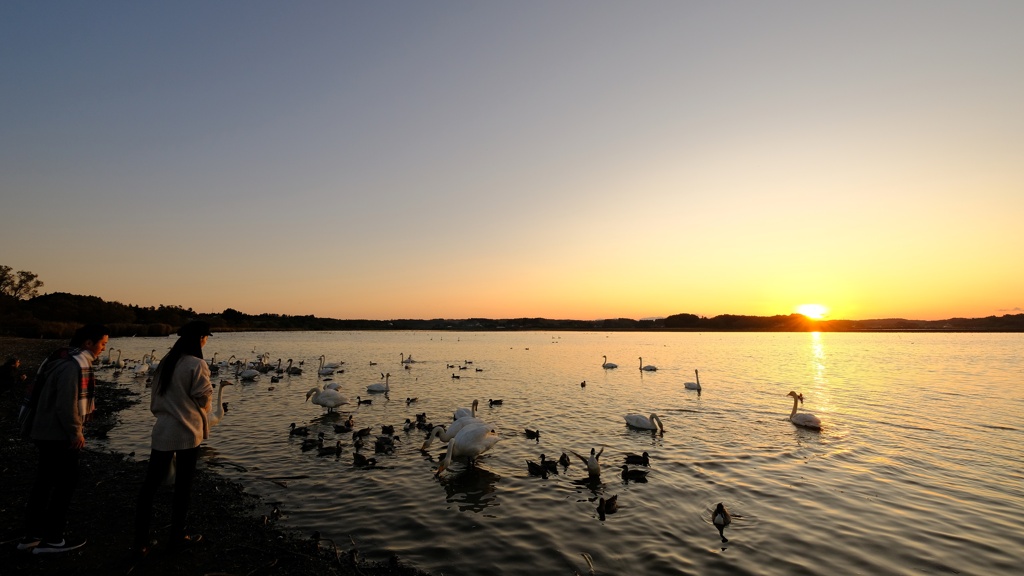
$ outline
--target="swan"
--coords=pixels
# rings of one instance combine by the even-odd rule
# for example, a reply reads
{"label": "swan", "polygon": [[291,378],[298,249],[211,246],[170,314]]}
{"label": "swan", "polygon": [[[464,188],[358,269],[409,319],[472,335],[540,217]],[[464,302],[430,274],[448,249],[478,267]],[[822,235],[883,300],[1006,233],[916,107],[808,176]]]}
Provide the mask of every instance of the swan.
{"label": "swan", "polygon": [[649,417],[645,417],[639,414],[628,414],[624,416],[624,418],[628,426],[639,429],[646,430],[660,430],[661,433],[664,433],[664,428],[659,416],[653,412]]}
{"label": "swan", "polygon": [[339,362],[326,363],[326,355],[321,355],[320,358],[322,365],[321,367],[326,369],[337,370],[341,368],[344,363],[343,361]]}
{"label": "swan", "polygon": [[390,389],[388,381],[391,373],[381,374],[385,381],[383,384],[379,383],[372,384],[367,387],[367,392],[372,393],[388,393]]}
{"label": "swan", "polygon": [[341,384],[337,382],[331,382],[325,385],[324,384],[324,389],[327,390],[336,390],[334,391],[340,390],[341,386]]}
{"label": "swan", "polygon": [[471,409],[464,408],[460,408],[455,411],[453,415],[453,420],[457,420],[466,416],[475,417],[478,409],[478,400],[474,399],[472,403]]}
{"label": "swan", "polygon": [[416,362],[413,359],[412,354],[407,357],[404,356],[404,353],[400,353],[401,360],[400,364],[407,364]]}
{"label": "swan", "polygon": [[225,404],[222,399],[225,385],[233,385],[233,382],[226,380],[221,380],[219,384],[219,388],[216,402],[211,407],[211,411],[208,417],[208,422],[211,427],[218,424],[222,419],[226,412]]}
{"label": "swan", "polygon": [[581,455],[573,451],[573,454],[586,464],[590,478],[599,478],[601,470],[600,468],[599,459],[603,452],[604,447],[602,447],[601,451],[597,451],[592,447],[589,458]]}
{"label": "swan", "polygon": [[602,364],[602,368],[607,369],[613,369],[618,367],[618,365],[614,363],[611,363],[607,361],[607,356],[603,356],[604,361]]}
{"label": "swan", "polygon": [[639,358],[640,362],[640,370],[643,371],[655,371],[659,368],[653,365],[643,365],[642,358],[642,357]]}
{"label": "swan", "polygon": [[244,381],[248,381],[250,382],[255,381],[260,377],[260,372],[253,368],[242,369],[242,366],[248,361],[242,361],[244,362],[238,365],[237,364],[235,377]]}
{"label": "swan", "polygon": [[343,404],[349,404],[349,399],[336,390],[322,390],[318,386],[309,390],[306,395],[306,400],[318,405],[325,407],[329,413]]}
{"label": "swan", "polygon": [[797,410],[798,402],[802,404],[803,400],[803,396],[791,390],[787,395],[794,398],[792,411],[789,418],[792,423],[797,426],[815,430],[821,430],[821,420],[816,416],[812,414],[804,412],[798,413]]}
{"label": "swan", "polygon": [[686,389],[701,391],[701,386],[699,380],[699,370],[695,369],[696,382],[685,382],[684,385]]}
{"label": "swan", "polygon": [[637,455],[632,453],[625,454],[624,463],[637,465],[650,466],[649,456],[648,452],[644,451],[641,455]]}
{"label": "swan", "polygon": [[337,368],[325,364],[325,356],[321,355],[319,358],[319,362],[318,375],[323,376],[333,375]]}
{"label": "swan", "polygon": [[301,375],[303,370],[304,369],[294,366],[293,365],[293,359],[288,359],[288,364],[285,370],[286,373],[290,375]]}
{"label": "swan", "polygon": [[463,429],[471,426],[482,425],[487,425],[484,421],[475,417],[464,417],[454,422],[447,428],[440,425],[434,427],[421,447],[421,450],[426,450],[432,444],[435,439],[445,443],[450,441]]}
{"label": "swan", "polygon": [[494,428],[489,426],[471,426],[463,429],[449,442],[446,453],[434,475],[439,475],[450,466],[453,457],[467,457],[470,466],[474,465],[477,457],[491,448],[501,439]]}
{"label": "swan", "polygon": [[723,503],[718,503],[712,516],[713,523],[717,528],[720,534],[722,542],[728,542],[728,539],[724,535],[724,530],[731,522],[731,516],[729,512],[725,507]]}

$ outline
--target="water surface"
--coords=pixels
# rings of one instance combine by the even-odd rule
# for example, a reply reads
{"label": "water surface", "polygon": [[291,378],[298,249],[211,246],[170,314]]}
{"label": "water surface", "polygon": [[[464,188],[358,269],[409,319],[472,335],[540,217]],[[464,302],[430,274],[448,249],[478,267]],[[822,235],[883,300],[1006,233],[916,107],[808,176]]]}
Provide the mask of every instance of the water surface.
{"label": "water surface", "polygon": [[[268,351],[272,361],[304,361],[304,374],[225,388],[230,412],[206,444],[206,460],[270,502],[280,502],[285,525],[307,533],[318,530],[347,549],[349,537],[374,560],[394,551],[405,561],[437,575],[505,575],[568,574],[586,568],[580,553],[589,553],[601,574],[1016,574],[1022,563],[1024,488],[1022,465],[1024,338],[1021,334],[838,334],[494,332],[373,332],[216,334],[206,347],[206,356],[249,358]],[[422,454],[422,434],[403,434],[394,455],[378,455],[375,469],[353,468],[351,436],[335,434],[333,424],[342,420],[305,401],[306,392],[317,384],[316,365],[320,354],[345,369],[332,377],[353,400],[389,371],[391,392],[367,406],[347,406],[358,426],[399,425],[423,411],[433,423],[446,423],[455,409],[480,400],[479,416],[497,428],[502,440],[471,469],[462,462],[435,478],[441,444]],[[144,385],[124,372],[116,381],[143,392],[142,404],[122,415],[123,424],[111,432],[110,448],[147,455],[152,418]],[[528,475],[526,461],[573,451],[588,455],[592,447],[603,450],[601,480],[591,482],[578,459],[562,474],[541,478]],[[339,459],[303,452],[287,428],[292,421],[325,432],[329,444],[340,438],[346,446]],[[154,349],[162,356],[174,340],[167,338],[119,338],[109,344],[133,360]],[[647,483],[624,482],[618,473],[624,453],[650,453],[651,465]],[[788,420],[792,389],[805,395],[804,409],[825,422],[821,433],[796,428]],[[663,419],[664,436],[626,428],[623,414],[655,412]],[[735,518],[723,544],[709,517],[717,502],[724,502]],[[597,498],[618,495],[620,510],[601,521],[596,511]],[[702,393],[683,388],[699,368]],[[542,431],[538,441],[524,437],[525,427]],[[660,369],[641,373],[640,359]],[[600,368],[604,354],[618,369]],[[501,398],[504,405],[489,408],[486,400]],[[416,362],[403,366],[400,354]]]}

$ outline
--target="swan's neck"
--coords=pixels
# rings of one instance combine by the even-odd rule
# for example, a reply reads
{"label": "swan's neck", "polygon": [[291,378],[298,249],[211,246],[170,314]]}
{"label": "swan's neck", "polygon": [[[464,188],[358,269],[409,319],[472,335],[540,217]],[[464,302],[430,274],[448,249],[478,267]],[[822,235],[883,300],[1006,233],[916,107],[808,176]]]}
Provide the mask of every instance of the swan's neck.
{"label": "swan's neck", "polygon": [[798,398],[794,396],[793,405],[792,411],[790,417],[791,419],[796,415],[798,406]]}

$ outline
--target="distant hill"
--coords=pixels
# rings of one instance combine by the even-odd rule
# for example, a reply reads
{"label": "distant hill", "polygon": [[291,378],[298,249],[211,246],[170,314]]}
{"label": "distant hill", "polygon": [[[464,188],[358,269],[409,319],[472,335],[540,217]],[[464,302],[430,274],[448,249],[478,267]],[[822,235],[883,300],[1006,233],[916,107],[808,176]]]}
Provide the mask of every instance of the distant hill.
{"label": "distant hill", "polygon": [[1024,314],[997,316],[973,319],[957,318],[935,321],[897,319],[816,321],[799,314],[768,316],[722,315],[709,318],[687,313],[674,314],[663,318],[580,320],[534,318],[495,319],[480,318],[458,319],[398,319],[388,320],[338,319],[272,314],[251,315],[229,308],[218,314],[205,314],[177,306],[142,307],[103,300],[99,297],[52,293],[25,300],[0,295],[0,334],[12,336],[66,338],[81,324],[100,321],[110,327],[113,336],[167,336],[190,319],[207,320],[215,331],[424,330],[478,331],[482,330],[667,331],[709,332],[724,331],[779,332],[860,332],[883,331],[982,332],[1024,332]]}

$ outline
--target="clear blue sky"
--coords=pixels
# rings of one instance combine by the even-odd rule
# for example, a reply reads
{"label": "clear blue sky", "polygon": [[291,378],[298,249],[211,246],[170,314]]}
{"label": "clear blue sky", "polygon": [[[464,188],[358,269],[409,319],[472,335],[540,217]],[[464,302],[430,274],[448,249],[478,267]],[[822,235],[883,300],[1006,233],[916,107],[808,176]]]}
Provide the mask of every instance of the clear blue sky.
{"label": "clear blue sky", "polygon": [[520,317],[587,318],[790,313],[802,304],[821,303],[833,318],[908,317],[926,319],[1016,313],[1024,308],[1024,235],[1019,231],[1024,211],[1024,2],[871,1],[865,2],[566,2],[5,2],[0,5],[0,95],[4,109],[0,139],[0,264],[36,272],[50,290],[143,305],[173,304],[213,313],[224,309],[347,318]]}

